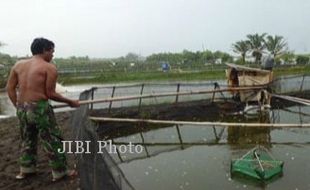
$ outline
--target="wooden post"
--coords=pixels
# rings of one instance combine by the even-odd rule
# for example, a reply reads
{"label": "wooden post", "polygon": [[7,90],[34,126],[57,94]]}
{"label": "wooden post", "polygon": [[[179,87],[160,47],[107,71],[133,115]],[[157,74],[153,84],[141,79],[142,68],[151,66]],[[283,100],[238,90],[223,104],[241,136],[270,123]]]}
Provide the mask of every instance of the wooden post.
{"label": "wooden post", "polygon": [[[214,102],[215,94],[215,90],[213,93],[212,98],[212,102]],[[218,85],[217,87],[217,83],[214,83],[214,90],[216,89],[217,89]]]}
{"label": "wooden post", "polygon": [[[91,95],[91,100],[94,100],[94,90],[96,89],[92,88]],[[93,103],[91,103],[90,108],[92,111],[93,109]]]}
{"label": "wooden post", "polygon": [[[139,101],[138,113],[140,113],[141,106],[142,100],[142,98],[140,98]],[[140,95],[144,94],[143,93],[144,88],[144,84],[141,85]]]}
{"label": "wooden post", "polygon": [[302,83],[301,84],[300,88],[300,92],[302,92],[304,80],[305,79],[305,75],[303,75]]}
{"label": "wooden post", "polygon": [[[179,93],[180,87],[180,83],[178,83],[177,86],[177,91],[175,92]],[[179,95],[177,93],[175,103],[178,103],[178,99]]]}
{"label": "wooden post", "polygon": [[213,128],[213,131],[217,142],[219,140],[219,136],[218,138],[217,133],[215,126],[211,127]]}
{"label": "wooden post", "polygon": [[176,127],[179,139],[181,145],[181,149],[184,149],[183,143],[180,131],[179,126],[177,123]]}
{"label": "wooden post", "polygon": [[[117,87],[113,86],[111,97],[112,99],[114,97],[115,89]],[[113,101],[110,101],[108,112],[109,114],[112,106]]]}
{"label": "wooden post", "polygon": [[[124,162],[124,160],[123,160],[121,155],[117,147],[116,146],[116,151],[119,158],[121,162]],[[115,144],[114,141],[113,137],[111,140],[112,144]]]}
{"label": "wooden post", "polygon": [[[147,157],[151,157],[150,156],[146,146],[144,144],[143,148],[144,147],[146,154]],[[139,133],[143,144],[144,143],[145,143],[144,137],[141,131],[140,133]]]}

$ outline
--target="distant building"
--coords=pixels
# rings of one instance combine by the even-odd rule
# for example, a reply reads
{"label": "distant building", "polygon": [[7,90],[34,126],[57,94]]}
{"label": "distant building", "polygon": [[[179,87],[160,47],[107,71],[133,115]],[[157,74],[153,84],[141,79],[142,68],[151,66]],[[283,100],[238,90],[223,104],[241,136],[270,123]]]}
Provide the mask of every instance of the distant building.
{"label": "distant building", "polygon": [[217,58],[215,61],[215,64],[222,64],[222,59],[221,58]]}
{"label": "distant building", "polygon": [[163,72],[166,72],[170,70],[170,66],[168,62],[161,62],[161,67]]}
{"label": "distant building", "polygon": [[[251,56],[246,56],[245,59],[246,62],[249,62],[254,63],[255,61],[255,57]],[[240,56],[234,56],[233,58],[233,62],[235,62],[242,59],[242,57]]]}

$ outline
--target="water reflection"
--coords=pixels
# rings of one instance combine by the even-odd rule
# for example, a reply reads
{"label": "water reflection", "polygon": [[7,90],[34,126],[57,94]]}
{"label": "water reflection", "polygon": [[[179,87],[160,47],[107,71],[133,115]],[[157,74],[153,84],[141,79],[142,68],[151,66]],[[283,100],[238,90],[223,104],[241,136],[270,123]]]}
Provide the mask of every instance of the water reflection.
{"label": "water reflection", "polygon": [[[227,130],[228,135],[227,136],[227,140],[228,144],[237,145],[239,149],[241,145],[253,144],[262,144],[265,146],[270,147],[271,140],[270,131],[271,133],[271,128],[267,127],[268,128],[262,127],[229,127]],[[253,123],[271,123],[271,114],[262,114],[255,118],[248,118],[242,122]]]}
{"label": "water reflection", "polygon": [[[231,145],[233,149],[235,147],[239,148],[244,145],[249,146],[247,145],[263,144],[267,147],[271,146],[270,128],[254,127],[225,127],[207,126],[173,125],[151,124],[110,123],[108,122],[98,124],[98,133],[101,140],[112,140],[113,143],[119,146],[131,143],[135,145],[142,145],[144,148],[144,153],[136,155],[128,154],[117,154],[116,159],[118,163],[125,162],[157,155],[161,153],[187,149],[188,148],[196,146],[225,145]],[[270,119],[269,115],[263,115],[259,117],[249,119],[245,122],[260,123],[270,123]],[[231,118],[227,116],[222,118],[221,122],[244,122],[244,116],[241,115]]]}
{"label": "water reflection", "polygon": [[[122,153],[119,151],[115,154],[110,154],[124,173],[129,182],[137,189],[188,189],[201,190],[208,186],[210,189],[241,189],[239,188],[262,189],[268,188],[277,189],[294,189],[297,187],[300,189],[307,189],[310,184],[297,177],[296,173],[300,173],[307,178],[310,177],[310,166],[307,161],[310,150],[308,146],[310,131],[307,129],[282,129],[243,127],[227,127],[205,126],[145,124],[115,123],[106,122],[98,124],[100,138],[106,140],[111,139],[116,146],[126,145],[130,142],[137,145],[138,144],[143,146],[143,152],[139,154]],[[241,179],[232,179],[230,176],[230,163],[231,159],[239,158],[249,150],[257,145],[257,143],[269,149],[275,157],[285,162],[285,169],[283,177],[265,186]],[[310,117],[305,114],[299,113],[309,113],[309,107],[299,106],[286,107],[289,110],[276,109],[268,114],[255,117],[248,117],[241,115],[236,115],[230,114],[214,117],[218,120],[223,122],[258,123],[283,123],[289,121],[289,123],[310,122]],[[294,179],[294,183],[287,179]],[[204,118],[195,118],[198,120]],[[289,145],[287,142],[293,142]]]}

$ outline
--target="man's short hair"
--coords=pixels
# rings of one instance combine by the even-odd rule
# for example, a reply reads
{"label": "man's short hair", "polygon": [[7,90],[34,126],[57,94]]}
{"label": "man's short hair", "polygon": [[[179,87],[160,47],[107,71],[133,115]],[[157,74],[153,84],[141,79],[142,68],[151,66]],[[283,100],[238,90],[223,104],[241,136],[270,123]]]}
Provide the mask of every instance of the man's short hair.
{"label": "man's short hair", "polygon": [[32,43],[31,46],[31,51],[33,55],[41,54],[45,51],[47,51],[51,50],[55,46],[53,42],[47,39],[43,38],[35,38]]}

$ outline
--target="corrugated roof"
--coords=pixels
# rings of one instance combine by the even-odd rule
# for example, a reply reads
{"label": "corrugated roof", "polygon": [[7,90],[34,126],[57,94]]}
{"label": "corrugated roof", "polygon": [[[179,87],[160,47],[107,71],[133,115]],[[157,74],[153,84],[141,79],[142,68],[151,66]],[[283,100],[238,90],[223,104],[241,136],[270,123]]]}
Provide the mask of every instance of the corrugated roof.
{"label": "corrugated roof", "polygon": [[238,65],[230,63],[226,63],[227,66],[233,68],[237,69],[237,71],[252,71],[264,73],[270,73],[271,71],[259,69],[257,68],[253,68],[240,65]]}

